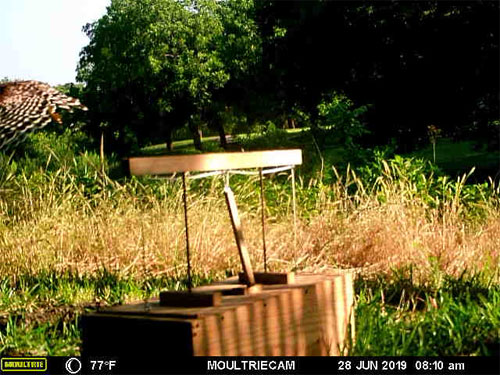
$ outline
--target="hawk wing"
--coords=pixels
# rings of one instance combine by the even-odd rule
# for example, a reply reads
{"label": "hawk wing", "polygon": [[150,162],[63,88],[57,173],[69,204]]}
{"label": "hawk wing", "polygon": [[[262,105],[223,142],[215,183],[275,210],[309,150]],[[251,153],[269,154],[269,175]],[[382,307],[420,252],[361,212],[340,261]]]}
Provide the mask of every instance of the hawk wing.
{"label": "hawk wing", "polygon": [[68,96],[53,88],[49,85],[38,81],[15,81],[0,84],[0,149],[21,139],[23,135],[34,130],[42,128],[52,121],[61,122],[61,118],[57,111],[59,108],[69,110],[76,108],[87,110],[85,106],[81,104],[79,100]]}

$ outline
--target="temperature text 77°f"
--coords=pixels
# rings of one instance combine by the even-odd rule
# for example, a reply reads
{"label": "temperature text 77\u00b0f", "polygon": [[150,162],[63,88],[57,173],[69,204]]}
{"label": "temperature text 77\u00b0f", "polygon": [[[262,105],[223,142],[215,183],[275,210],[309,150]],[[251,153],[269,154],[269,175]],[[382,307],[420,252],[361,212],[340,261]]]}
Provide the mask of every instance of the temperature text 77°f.
{"label": "temperature text 77\u00b0f", "polygon": [[91,370],[92,371],[112,371],[117,365],[117,361],[115,360],[90,360]]}

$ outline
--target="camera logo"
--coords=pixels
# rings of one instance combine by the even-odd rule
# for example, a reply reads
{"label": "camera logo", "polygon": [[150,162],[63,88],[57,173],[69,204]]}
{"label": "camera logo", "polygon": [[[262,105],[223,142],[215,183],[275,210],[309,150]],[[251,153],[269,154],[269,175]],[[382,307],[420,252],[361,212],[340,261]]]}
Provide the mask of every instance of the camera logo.
{"label": "camera logo", "polygon": [[39,357],[7,357],[1,358],[1,372],[23,372],[30,371],[37,372],[35,371],[43,372],[47,370],[47,359]]}

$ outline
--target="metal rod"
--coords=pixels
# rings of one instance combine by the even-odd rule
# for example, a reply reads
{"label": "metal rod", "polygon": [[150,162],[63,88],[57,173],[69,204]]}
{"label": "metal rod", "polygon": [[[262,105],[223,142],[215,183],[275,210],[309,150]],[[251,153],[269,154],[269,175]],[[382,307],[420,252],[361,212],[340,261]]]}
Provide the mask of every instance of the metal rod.
{"label": "metal rod", "polygon": [[271,168],[263,169],[262,171],[263,175],[267,174],[276,173],[283,171],[291,170],[294,167],[292,166],[284,166],[282,167]]}
{"label": "metal rod", "polygon": [[[222,170],[220,171],[215,171],[190,175],[186,176],[188,180],[192,180],[214,176],[219,175],[226,174],[253,175],[257,175],[259,172],[243,170]],[[285,166],[281,167],[262,169],[262,173],[263,175],[275,173],[290,170],[295,167],[291,166]],[[157,175],[153,176],[154,178],[161,179],[175,180],[177,178],[176,173],[169,176],[165,175]]]}
{"label": "metal rod", "polygon": [[197,179],[209,177],[219,175],[226,173],[225,171],[214,171],[212,172],[200,173],[193,175],[191,175],[187,178],[192,180]]}
{"label": "metal rod", "polygon": [[189,239],[188,220],[187,194],[186,177],[186,172],[182,172],[183,194],[184,214],[185,228],[186,246],[187,266],[188,288],[189,292],[191,292],[192,288],[191,270],[190,259],[190,243]]}
{"label": "metal rod", "polygon": [[266,244],[265,227],[265,199],[264,192],[263,177],[262,168],[259,168],[260,186],[261,208],[261,213],[262,235],[263,244],[264,260],[264,271],[267,272],[267,248]]}
{"label": "metal rod", "polygon": [[[262,174],[264,175],[273,173],[277,173],[283,171],[291,170],[294,166],[282,166],[284,167],[269,168],[265,169],[259,168],[262,169]],[[230,170],[227,172],[231,174],[250,175],[255,175],[259,173],[259,172],[243,170]]]}
{"label": "metal rod", "polygon": [[296,262],[297,258],[297,228],[296,207],[296,200],[295,179],[295,168],[291,168],[292,188],[292,201],[293,213],[294,235],[294,259],[295,267],[297,266]]}

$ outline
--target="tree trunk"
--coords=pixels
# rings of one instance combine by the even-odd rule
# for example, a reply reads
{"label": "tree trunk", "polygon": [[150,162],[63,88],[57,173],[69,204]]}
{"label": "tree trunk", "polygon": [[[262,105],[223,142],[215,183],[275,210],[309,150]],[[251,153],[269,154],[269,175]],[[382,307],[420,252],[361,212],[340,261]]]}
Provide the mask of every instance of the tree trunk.
{"label": "tree trunk", "polygon": [[222,148],[226,149],[227,147],[227,140],[223,124],[219,121],[217,121],[215,125],[219,134],[220,140],[220,144]]}
{"label": "tree trunk", "polygon": [[202,140],[202,132],[198,124],[195,123],[191,121],[189,123],[189,128],[191,132],[192,132],[194,145],[197,150],[201,151],[203,150],[202,143],[201,138]]}
{"label": "tree trunk", "polygon": [[288,128],[291,129],[295,129],[295,120],[293,118],[289,117],[288,118],[287,120],[288,124]]}
{"label": "tree trunk", "polygon": [[164,138],[166,144],[166,148],[169,153],[173,150],[173,141],[172,137],[173,129],[168,125],[171,125],[171,122],[169,122],[164,111],[160,111],[157,115],[156,121],[157,129],[159,129],[161,133],[160,133]]}
{"label": "tree trunk", "polygon": [[166,132],[166,145],[167,151],[172,152],[173,150],[172,129],[167,129]]}

